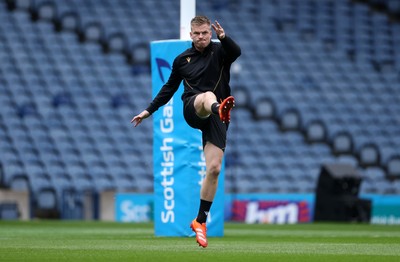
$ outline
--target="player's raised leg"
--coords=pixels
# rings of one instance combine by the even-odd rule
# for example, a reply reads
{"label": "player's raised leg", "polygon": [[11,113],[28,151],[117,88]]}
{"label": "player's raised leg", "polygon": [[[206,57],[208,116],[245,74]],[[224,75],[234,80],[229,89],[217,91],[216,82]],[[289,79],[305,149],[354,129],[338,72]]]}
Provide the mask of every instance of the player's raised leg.
{"label": "player's raised leg", "polygon": [[212,115],[213,111],[212,108],[214,104],[219,104],[216,97],[214,93],[213,93],[209,91],[204,93],[197,95],[195,99],[194,104],[195,109],[198,116],[203,118],[208,117],[211,113]]}
{"label": "player's raised leg", "polygon": [[214,93],[209,91],[202,94],[198,94],[194,102],[195,109],[198,116],[203,117],[208,117],[212,113],[219,115],[222,122],[225,123],[230,123],[230,113],[231,109],[235,106],[235,100],[233,96],[226,97],[221,103],[218,103],[217,99]]}

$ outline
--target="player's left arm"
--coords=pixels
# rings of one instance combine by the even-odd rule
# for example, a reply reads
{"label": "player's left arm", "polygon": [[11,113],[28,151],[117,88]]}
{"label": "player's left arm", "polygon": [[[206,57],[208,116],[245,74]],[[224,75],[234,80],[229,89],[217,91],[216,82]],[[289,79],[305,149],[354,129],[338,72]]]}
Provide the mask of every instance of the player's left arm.
{"label": "player's left arm", "polygon": [[220,25],[218,21],[215,21],[215,24],[212,24],[212,28],[213,28],[217,36],[220,41],[228,59],[231,62],[235,61],[241,54],[241,48],[237,45],[233,39],[226,35],[224,30],[222,26]]}

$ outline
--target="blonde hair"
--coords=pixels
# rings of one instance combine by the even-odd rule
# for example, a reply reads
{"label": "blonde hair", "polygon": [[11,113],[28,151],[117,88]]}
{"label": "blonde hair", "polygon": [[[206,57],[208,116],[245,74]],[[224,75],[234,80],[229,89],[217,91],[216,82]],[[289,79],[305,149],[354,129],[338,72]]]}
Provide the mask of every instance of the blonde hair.
{"label": "blonde hair", "polygon": [[203,16],[199,15],[201,16],[196,16],[193,18],[192,18],[191,22],[191,26],[195,25],[199,26],[204,24],[208,24],[211,28],[211,22],[209,18],[205,16]]}

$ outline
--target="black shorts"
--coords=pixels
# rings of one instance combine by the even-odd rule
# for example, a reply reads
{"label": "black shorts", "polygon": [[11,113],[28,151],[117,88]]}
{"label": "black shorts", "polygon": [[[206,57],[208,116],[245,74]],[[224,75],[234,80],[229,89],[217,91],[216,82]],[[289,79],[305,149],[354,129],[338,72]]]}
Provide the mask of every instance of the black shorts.
{"label": "black shorts", "polygon": [[194,103],[196,96],[195,95],[188,98],[183,101],[184,107],[183,109],[184,117],[190,127],[198,129],[202,131],[202,139],[203,147],[209,142],[220,148],[224,151],[226,146],[227,131],[229,124],[223,124],[218,115],[212,114],[206,118],[202,118],[197,115],[195,110]]}

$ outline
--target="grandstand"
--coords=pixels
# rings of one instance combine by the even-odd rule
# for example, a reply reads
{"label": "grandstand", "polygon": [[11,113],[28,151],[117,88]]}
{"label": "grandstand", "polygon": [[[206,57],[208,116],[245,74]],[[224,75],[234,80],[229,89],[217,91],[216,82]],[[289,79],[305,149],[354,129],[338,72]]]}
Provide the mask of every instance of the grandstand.
{"label": "grandstand", "polygon": [[[400,158],[400,23],[393,19],[400,12],[394,1],[306,0],[243,0],[197,1],[197,13],[219,20],[226,30],[242,47],[242,55],[232,69],[232,89],[238,105],[233,112],[226,155],[226,192],[235,193],[271,192],[278,193],[314,193],[321,165],[325,163],[348,163],[359,169],[363,177],[361,193],[400,194]],[[133,130],[129,122],[134,115],[147,106],[151,99],[151,79],[149,65],[149,41],[179,38],[179,0],[70,0],[18,0],[0,2],[0,169],[0,183],[3,188],[31,192],[33,210],[56,210],[62,214],[66,196],[72,196],[77,206],[82,206],[86,192],[98,193],[110,190],[121,192],[153,192],[152,162],[152,121],[144,121],[141,127]],[[82,211],[69,216],[82,218]]]}

